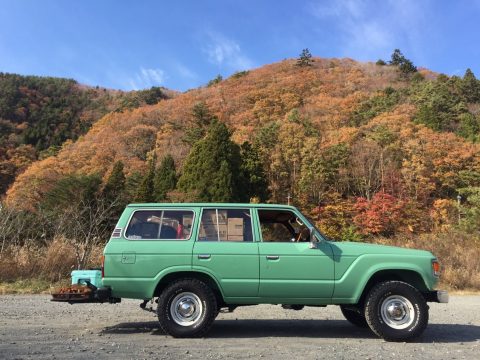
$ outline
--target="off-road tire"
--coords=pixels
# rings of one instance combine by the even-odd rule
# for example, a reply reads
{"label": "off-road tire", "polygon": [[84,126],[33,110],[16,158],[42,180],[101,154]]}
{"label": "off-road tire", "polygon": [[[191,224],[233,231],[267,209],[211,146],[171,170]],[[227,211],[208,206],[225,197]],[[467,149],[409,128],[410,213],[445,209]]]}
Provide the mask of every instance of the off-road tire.
{"label": "off-road tire", "polygon": [[[216,297],[210,287],[200,280],[192,278],[178,279],[165,288],[158,299],[157,313],[160,324],[163,331],[172,336],[177,338],[194,337],[202,337],[208,332],[218,314]],[[187,293],[196,295],[200,301],[202,309],[198,319],[194,324],[186,326],[180,325],[174,320],[175,316],[171,307],[173,301],[183,293]]]}
{"label": "off-road tire", "polygon": [[[428,323],[429,314],[427,305],[424,297],[416,288],[407,283],[400,281],[385,281],[374,286],[367,295],[365,305],[365,317],[368,324],[372,331],[379,336],[388,341],[407,341],[417,337],[422,334]],[[399,299],[401,303],[408,306],[398,307],[407,309],[408,317],[395,314],[399,319],[392,319],[392,314],[389,314],[387,305],[392,304]]]}
{"label": "off-road tire", "polygon": [[356,310],[352,309],[352,306],[342,305],[340,305],[341,311],[347,321],[356,326],[362,328],[368,328],[368,324],[366,320],[363,312],[363,308],[361,309]]}

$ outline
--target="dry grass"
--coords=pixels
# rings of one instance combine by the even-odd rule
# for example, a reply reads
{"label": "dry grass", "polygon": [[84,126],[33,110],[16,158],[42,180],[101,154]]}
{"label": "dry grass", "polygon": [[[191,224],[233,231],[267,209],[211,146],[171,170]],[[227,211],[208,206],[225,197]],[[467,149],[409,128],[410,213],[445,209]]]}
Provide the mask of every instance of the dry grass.
{"label": "dry grass", "polygon": [[53,289],[64,287],[70,283],[70,279],[65,279],[59,282],[53,283],[43,279],[34,278],[30,279],[22,279],[11,282],[0,282],[0,295],[13,294],[47,294],[51,293]]}
{"label": "dry grass", "polygon": [[422,249],[430,251],[439,259],[442,269],[440,281],[440,286],[455,291],[474,292],[480,290],[480,240],[478,237],[455,231],[436,234],[424,234],[412,237],[400,236],[392,238],[376,238],[372,242],[389,245],[412,248]]}
{"label": "dry grass", "polygon": [[[23,247],[11,249],[4,253],[0,262],[0,293],[36,293],[49,292],[51,288],[69,282],[71,272],[75,267],[74,249],[71,244],[61,239],[57,239],[45,247]],[[452,231],[439,234],[426,234],[415,236],[399,236],[392,238],[374,238],[372,242],[388,245],[429,250],[437,256],[442,266],[442,271],[440,287],[450,290],[457,294],[477,294],[480,289],[480,238],[458,232]],[[92,252],[87,268],[100,267],[103,246],[97,246]]]}
{"label": "dry grass", "polygon": [[[0,292],[5,293],[36,293],[47,291],[52,284],[63,283],[70,280],[70,272],[76,268],[75,253],[73,246],[63,239],[56,239],[45,247],[26,246],[20,247],[12,247],[2,254],[0,265]],[[93,249],[92,253],[86,268],[101,267],[101,258],[103,251],[103,246],[98,246]]]}

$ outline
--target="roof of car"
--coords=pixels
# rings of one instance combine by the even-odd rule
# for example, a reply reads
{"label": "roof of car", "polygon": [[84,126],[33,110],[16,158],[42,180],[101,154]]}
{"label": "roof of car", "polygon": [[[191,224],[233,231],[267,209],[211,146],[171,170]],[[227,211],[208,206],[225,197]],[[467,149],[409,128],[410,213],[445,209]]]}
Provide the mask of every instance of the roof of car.
{"label": "roof of car", "polygon": [[246,207],[255,208],[286,208],[295,209],[295,207],[283,204],[270,204],[246,203],[133,203],[128,205],[128,207],[143,207],[141,208],[150,207],[174,207],[178,208],[193,207],[223,208],[227,207],[232,208],[242,208]]}

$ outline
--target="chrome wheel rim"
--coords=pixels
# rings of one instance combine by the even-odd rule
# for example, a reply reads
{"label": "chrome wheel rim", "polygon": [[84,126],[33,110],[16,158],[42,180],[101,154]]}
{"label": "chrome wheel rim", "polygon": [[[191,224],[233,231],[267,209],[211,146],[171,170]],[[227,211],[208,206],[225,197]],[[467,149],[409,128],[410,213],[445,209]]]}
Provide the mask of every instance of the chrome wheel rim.
{"label": "chrome wheel rim", "polygon": [[200,319],[202,315],[203,311],[203,305],[200,299],[196,294],[189,292],[182,292],[174,297],[171,303],[170,307],[170,311],[173,321],[177,324],[183,326],[191,326],[196,324]]}
{"label": "chrome wheel rim", "polygon": [[382,302],[380,311],[382,319],[386,324],[392,328],[397,329],[404,329],[408,327],[413,323],[415,315],[415,311],[413,306],[411,302],[406,298],[402,296],[398,295],[394,295],[388,297]]}

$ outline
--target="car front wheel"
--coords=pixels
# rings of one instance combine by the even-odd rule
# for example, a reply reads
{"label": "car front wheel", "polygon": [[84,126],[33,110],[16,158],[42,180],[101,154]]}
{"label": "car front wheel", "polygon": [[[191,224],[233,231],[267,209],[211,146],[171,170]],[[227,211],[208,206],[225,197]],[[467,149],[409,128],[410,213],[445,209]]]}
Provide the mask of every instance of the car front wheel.
{"label": "car front wheel", "polygon": [[352,324],[358,327],[367,328],[368,326],[367,322],[363,313],[360,309],[354,308],[350,306],[346,305],[340,305],[341,311],[345,318]]}
{"label": "car front wheel", "polygon": [[374,333],[388,341],[404,341],[415,338],[422,334],[428,323],[428,307],[422,294],[414,287],[407,283],[399,281],[386,281],[378,284],[373,287],[367,296],[365,307],[365,317],[368,324]]}
{"label": "car front wheel", "polygon": [[210,329],[217,314],[217,302],[214,294],[207,284],[197,279],[182,279],[174,282],[163,291],[158,300],[158,305],[157,312],[161,328],[167,333],[174,337],[201,337]]}

